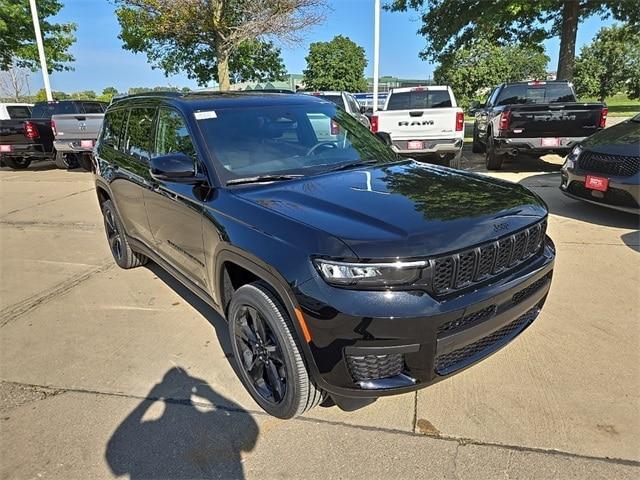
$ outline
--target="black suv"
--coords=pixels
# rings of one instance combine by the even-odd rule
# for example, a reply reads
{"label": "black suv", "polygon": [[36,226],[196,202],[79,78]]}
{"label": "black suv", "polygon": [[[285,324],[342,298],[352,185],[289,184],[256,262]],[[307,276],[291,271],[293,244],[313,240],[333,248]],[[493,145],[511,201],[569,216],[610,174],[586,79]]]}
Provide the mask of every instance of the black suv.
{"label": "black suv", "polygon": [[150,258],[169,271],[227,319],[238,376],[258,404],[274,417],[291,418],[324,401],[351,410],[372,402],[376,397],[412,391],[449,377],[504,346],[533,322],[545,301],[550,285],[556,250],[546,234],[547,208],[540,198],[522,186],[469,173],[414,162],[397,156],[387,143],[334,104],[312,96],[265,93],[192,93],[188,94],[151,94],[121,98],[109,106],[95,153],[96,186],[110,248],[117,263],[125,269],[142,265]]}

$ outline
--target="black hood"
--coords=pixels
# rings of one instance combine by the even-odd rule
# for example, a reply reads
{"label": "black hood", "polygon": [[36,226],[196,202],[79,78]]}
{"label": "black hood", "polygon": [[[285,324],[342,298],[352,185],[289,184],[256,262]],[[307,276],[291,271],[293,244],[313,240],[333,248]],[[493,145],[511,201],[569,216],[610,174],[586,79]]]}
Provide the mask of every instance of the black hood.
{"label": "black hood", "polygon": [[[596,152],[615,155],[632,156],[640,156],[640,121],[634,119],[626,121],[600,131],[584,140],[581,145],[584,149]],[[635,119],[640,119],[637,115]]]}
{"label": "black hood", "polygon": [[542,219],[547,213],[544,203],[534,194],[522,186],[478,175],[413,162],[409,163],[369,167],[352,171],[331,173],[235,190],[237,195],[300,222],[313,226],[341,239],[361,258],[374,258],[417,257],[455,251],[500,237]]}

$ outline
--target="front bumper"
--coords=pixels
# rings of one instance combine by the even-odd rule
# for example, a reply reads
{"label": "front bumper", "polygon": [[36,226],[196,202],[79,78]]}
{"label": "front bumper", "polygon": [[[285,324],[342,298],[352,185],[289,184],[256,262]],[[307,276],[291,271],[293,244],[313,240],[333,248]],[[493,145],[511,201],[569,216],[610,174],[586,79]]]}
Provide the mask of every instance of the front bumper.
{"label": "front bumper", "polygon": [[[610,176],[600,173],[583,171],[576,167],[567,168],[566,163],[561,170],[561,181],[560,190],[566,195],[572,198],[630,213],[640,214],[640,172],[628,177]],[[585,178],[587,174],[608,178],[609,182],[607,191],[603,192],[587,189],[585,186]]]}
{"label": "front bumper", "polygon": [[520,151],[529,151],[535,153],[569,152],[573,146],[582,141],[586,137],[558,137],[558,141],[557,145],[544,145],[545,138],[541,137],[521,138],[502,138],[498,137],[494,139],[494,143],[499,154],[510,153],[514,153]]}
{"label": "front bumper", "polygon": [[448,139],[416,139],[416,141],[422,141],[425,147],[421,149],[408,149],[408,143],[414,140],[408,140],[392,139],[393,148],[397,153],[410,155],[429,154],[455,154],[461,151],[463,146],[463,138],[450,138]]}
{"label": "front bumper", "polygon": [[335,397],[376,397],[407,392],[428,386],[459,372],[503,347],[530,325],[535,319],[544,303],[550,287],[556,249],[548,237],[543,253],[516,270],[490,284],[458,293],[448,298],[437,299],[421,291],[356,291],[331,287],[318,276],[298,286],[297,298],[311,333],[309,365],[316,383]]}

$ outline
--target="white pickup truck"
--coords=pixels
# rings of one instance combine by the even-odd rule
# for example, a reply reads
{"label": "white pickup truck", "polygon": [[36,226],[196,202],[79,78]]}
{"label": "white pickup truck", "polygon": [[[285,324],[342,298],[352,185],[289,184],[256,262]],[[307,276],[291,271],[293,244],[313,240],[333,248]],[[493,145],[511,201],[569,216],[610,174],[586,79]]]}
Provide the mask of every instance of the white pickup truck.
{"label": "white pickup truck", "polygon": [[457,107],[454,95],[449,86],[422,86],[420,87],[396,88],[390,91],[383,109],[371,117],[371,128],[373,132],[385,132],[389,134],[394,148],[400,154],[413,157],[435,157],[439,163],[459,169],[464,135],[464,114],[461,108]]}

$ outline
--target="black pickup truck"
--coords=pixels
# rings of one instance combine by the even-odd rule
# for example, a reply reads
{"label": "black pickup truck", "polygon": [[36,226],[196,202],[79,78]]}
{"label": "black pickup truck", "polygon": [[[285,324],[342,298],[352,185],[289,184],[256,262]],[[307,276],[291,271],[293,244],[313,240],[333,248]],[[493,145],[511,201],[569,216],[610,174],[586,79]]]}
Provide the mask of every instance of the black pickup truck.
{"label": "black pickup truck", "polygon": [[104,112],[104,104],[96,101],[70,100],[43,102],[36,103],[33,108],[31,118],[25,119],[18,119],[0,120],[0,162],[14,169],[26,169],[33,161],[42,160],[53,160],[57,157],[54,145],[54,136],[51,119],[52,115]]}
{"label": "black pickup truck", "polygon": [[469,112],[475,115],[472,149],[474,153],[486,153],[486,167],[490,170],[499,170],[506,156],[514,157],[521,152],[540,154],[555,153],[566,155],[574,145],[605,127],[608,110],[605,104],[578,102],[571,84],[565,81],[532,81],[502,84],[493,89],[484,104],[473,103]]}

